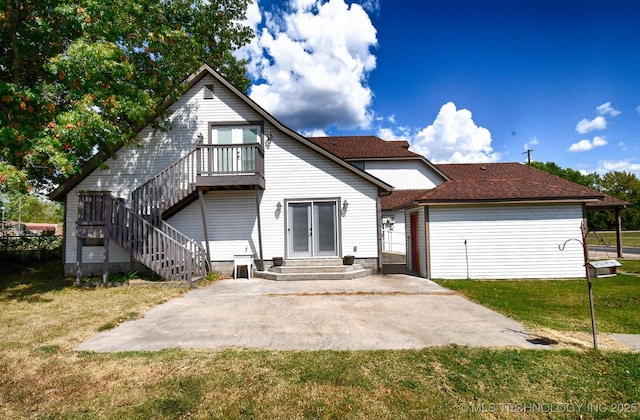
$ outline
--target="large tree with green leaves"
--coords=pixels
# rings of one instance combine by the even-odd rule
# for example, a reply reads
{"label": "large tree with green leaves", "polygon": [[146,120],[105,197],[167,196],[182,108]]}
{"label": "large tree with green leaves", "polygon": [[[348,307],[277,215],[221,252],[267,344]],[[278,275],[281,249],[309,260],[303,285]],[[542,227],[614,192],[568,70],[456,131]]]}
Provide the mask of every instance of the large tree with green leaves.
{"label": "large tree with green leaves", "polygon": [[[635,174],[624,171],[613,171],[601,176],[596,172],[585,174],[570,168],[562,168],[553,162],[531,162],[531,166],[557,176],[594,189],[611,196],[632,203],[621,214],[623,229],[628,230],[635,230],[640,229],[640,181]],[[606,211],[591,212],[588,216],[590,228],[598,230],[613,229],[616,223],[616,218],[613,211]]]}
{"label": "large tree with green leaves", "polygon": [[34,186],[46,190],[78,170],[97,152],[112,153],[115,145],[135,141],[135,131],[150,121],[164,100],[181,95],[181,81],[205,63],[215,68],[239,89],[246,90],[248,86],[244,62],[237,60],[231,53],[251,39],[252,31],[239,22],[244,18],[248,0],[84,0],[0,0],[0,191],[25,191]]}

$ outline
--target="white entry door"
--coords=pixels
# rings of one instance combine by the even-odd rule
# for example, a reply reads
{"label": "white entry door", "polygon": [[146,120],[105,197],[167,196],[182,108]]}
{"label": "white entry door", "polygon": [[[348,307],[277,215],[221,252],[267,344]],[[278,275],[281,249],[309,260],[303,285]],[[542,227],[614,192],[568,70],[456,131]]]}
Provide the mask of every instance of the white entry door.
{"label": "white entry door", "polygon": [[337,201],[312,201],[310,202],[289,202],[287,207],[288,215],[288,240],[289,248],[288,257],[293,258],[324,257],[338,256],[338,240]]}

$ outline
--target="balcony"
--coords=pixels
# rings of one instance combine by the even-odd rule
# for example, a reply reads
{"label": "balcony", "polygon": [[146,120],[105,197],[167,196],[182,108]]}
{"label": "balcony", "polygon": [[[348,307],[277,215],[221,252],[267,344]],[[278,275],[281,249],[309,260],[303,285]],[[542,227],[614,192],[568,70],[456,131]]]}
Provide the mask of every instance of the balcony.
{"label": "balcony", "polygon": [[265,185],[264,176],[264,150],[261,144],[232,144],[230,145],[198,145],[196,152],[197,171],[196,182],[197,187],[207,187],[213,189],[238,189],[258,187],[264,189]]}

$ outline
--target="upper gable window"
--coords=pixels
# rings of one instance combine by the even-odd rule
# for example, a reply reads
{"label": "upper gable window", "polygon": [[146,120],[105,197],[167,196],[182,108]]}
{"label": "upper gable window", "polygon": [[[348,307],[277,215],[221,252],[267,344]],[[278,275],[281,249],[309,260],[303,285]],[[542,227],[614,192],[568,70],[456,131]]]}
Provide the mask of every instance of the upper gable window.
{"label": "upper gable window", "polygon": [[204,94],[203,98],[206,99],[214,99],[214,85],[212,84],[205,84],[204,87]]}
{"label": "upper gable window", "polygon": [[362,170],[366,169],[365,168],[365,164],[364,161],[354,161],[350,162],[352,165]]}
{"label": "upper gable window", "polygon": [[211,144],[252,144],[261,143],[261,139],[262,135],[260,126],[256,125],[244,125],[242,126],[212,126],[210,140],[211,138]]}

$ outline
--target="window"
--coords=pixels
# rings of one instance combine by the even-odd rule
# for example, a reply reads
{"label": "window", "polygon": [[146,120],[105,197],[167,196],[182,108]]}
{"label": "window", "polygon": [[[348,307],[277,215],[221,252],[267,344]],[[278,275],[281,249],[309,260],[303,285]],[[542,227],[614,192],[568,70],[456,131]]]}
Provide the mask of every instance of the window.
{"label": "window", "polygon": [[204,99],[214,99],[214,85],[212,84],[206,84],[204,87]]}
{"label": "window", "polygon": [[248,125],[244,126],[212,126],[210,140],[212,145],[228,145],[228,147],[221,147],[217,148],[215,161],[217,166],[217,172],[248,172],[256,170],[256,151],[255,147],[247,147],[250,145],[256,145],[261,143],[261,127],[257,125]]}

